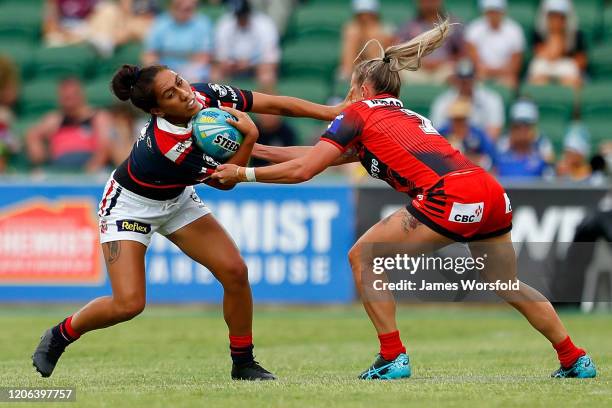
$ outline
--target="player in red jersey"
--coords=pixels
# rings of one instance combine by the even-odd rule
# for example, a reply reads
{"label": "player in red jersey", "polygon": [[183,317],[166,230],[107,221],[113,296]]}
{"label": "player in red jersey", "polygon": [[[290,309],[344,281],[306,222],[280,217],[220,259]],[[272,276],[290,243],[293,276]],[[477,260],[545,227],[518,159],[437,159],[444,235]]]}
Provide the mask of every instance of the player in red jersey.
{"label": "player in red jersey", "polygon": [[[229,333],[233,379],[256,380],[269,380],[275,377],[254,360],[252,336],[252,301],[246,265],[233,241],[197,195],[192,186],[206,180],[219,163],[207,155],[193,143],[190,119],[203,108],[218,107],[230,109],[239,121],[233,123],[245,136],[244,142],[229,162],[242,165],[246,164],[259,132],[245,125],[246,114],[239,111],[303,116],[331,120],[342,108],[325,106],[289,97],[267,95],[218,84],[190,84],[178,74],[162,66],[137,67],[125,64],[115,75],[112,82],[113,91],[119,99],[129,101],[144,112],[151,114],[151,118],[140,134],[128,159],[114,171],[107,184],[99,208],[101,244],[113,293],[93,300],[78,311],[44,333],[32,357],[35,368],[45,377],[50,376],[65,348],[86,332],[114,325],[131,319],[141,313],[145,306],[145,253],[153,234],[157,232],[167,237],[187,255],[210,270],[224,288],[223,310]],[[211,180],[207,183],[218,188],[226,188]]]}
{"label": "player in red jersey", "polygon": [[[246,168],[231,164],[220,165],[212,177],[223,183],[254,181],[266,183],[300,183],[308,180],[329,166],[359,160],[372,177],[384,180],[396,190],[406,193],[410,198],[408,205],[375,225],[360,238],[350,251],[349,259],[358,291],[368,314],[377,331],[380,343],[380,353],[374,363],[359,376],[363,379],[392,379],[409,377],[411,373],[409,361],[396,324],[396,304],[389,291],[374,299],[370,296],[371,270],[374,258],[372,244],[406,243],[412,256],[457,242],[468,242],[474,259],[487,253],[490,261],[480,275],[492,283],[497,280],[517,282],[515,255],[510,236],[512,213],[509,199],[501,185],[490,175],[470,161],[441,137],[428,119],[403,107],[399,97],[401,83],[398,71],[405,69],[418,70],[421,58],[441,45],[450,30],[447,20],[435,28],[406,43],[383,49],[380,58],[364,61],[355,66],[352,78],[351,91],[353,103],[332,121],[327,131],[314,147],[279,147],[257,146],[252,155],[279,164],[258,168]],[[558,377],[595,377],[595,366],[583,350],[574,346],[552,305],[534,289],[520,282],[518,290],[498,290],[497,294],[523,314],[535,329],[541,332],[556,349],[561,366],[552,376]]]}

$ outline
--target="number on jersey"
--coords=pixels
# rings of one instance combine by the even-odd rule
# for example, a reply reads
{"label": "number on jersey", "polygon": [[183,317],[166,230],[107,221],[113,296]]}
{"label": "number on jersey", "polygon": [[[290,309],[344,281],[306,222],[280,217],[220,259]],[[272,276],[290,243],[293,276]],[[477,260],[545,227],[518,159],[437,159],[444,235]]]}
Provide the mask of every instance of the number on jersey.
{"label": "number on jersey", "polygon": [[439,132],[435,128],[432,123],[429,119],[413,111],[404,108],[400,110],[407,115],[413,117],[417,117],[421,122],[420,129],[426,134],[439,135]]}

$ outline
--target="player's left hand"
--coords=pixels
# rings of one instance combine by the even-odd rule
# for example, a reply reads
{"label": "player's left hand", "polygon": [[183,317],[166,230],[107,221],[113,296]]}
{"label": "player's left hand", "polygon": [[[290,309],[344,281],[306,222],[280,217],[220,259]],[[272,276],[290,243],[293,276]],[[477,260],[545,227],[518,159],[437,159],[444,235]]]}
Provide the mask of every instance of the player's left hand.
{"label": "player's left hand", "polygon": [[222,164],[217,167],[215,173],[211,174],[211,178],[217,180],[222,184],[235,184],[243,181],[243,175],[244,171],[241,167],[234,164]]}
{"label": "player's left hand", "polygon": [[258,129],[248,114],[246,113],[229,107],[221,106],[220,109],[233,115],[237,120],[227,119],[227,123],[233,126],[237,129],[247,138],[257,139],[259,135]]}

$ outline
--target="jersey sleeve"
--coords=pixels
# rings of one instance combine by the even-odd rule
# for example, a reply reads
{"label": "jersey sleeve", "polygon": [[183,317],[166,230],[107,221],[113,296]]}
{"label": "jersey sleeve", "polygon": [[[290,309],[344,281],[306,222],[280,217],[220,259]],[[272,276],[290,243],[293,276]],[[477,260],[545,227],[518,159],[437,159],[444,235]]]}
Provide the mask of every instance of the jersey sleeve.
{"label": "jersey sleeve", "polygon": [[253,104],[253,96],[251,91],[246,90],[242,90],[232,86],[212,83],[200,83],[192,85],[194,89],[208,98],[208,105],[212,107],[218,107],[222,106],[229,107],[242,111],[250,111]]}
{"label": "jersey sleeve", "polygon": [[364,120],[356,111],[349,108],[336,117],[330,124],[325,133],[321,136],[321,140],[328,142],[338,147],[341,151],[345,151],[350,145],[358,141],[361,136],[364,126]]}

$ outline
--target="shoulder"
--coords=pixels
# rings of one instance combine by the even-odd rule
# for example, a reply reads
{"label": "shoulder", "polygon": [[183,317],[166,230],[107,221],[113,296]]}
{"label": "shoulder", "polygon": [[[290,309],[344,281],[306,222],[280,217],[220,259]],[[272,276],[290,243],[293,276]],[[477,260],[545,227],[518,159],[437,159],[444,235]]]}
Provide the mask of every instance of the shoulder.
{"label": "shoulder", "polygon": [[192,22],[193,25],[199,27],[204,27],[209,28],[212,24],[212,23],[209,17],[204,14],[200,13],[197,13]]}
{"label": "shoulder", "polygon": [[235,24],[235,19],[233,15],[231,14],[225,14],[221,16],[217,22],[216,27],[217,25],[217,30],[228,30],[232,28]]}
{"label": "shoulder", "polygon": [[162,14],[161,14],[154,20],[152,28],[155,29],[167,29],[171,25],[173,20],[167,12],[166,12]]}
{"label": "shoulder", "polygon": [[480,32],[484,31],[486,28],[486,24],[485,20],[481,17],[479,17],[467,25],[466,30],[466,35],[473,35]]}
{"label": "shoulder", "polygon": [[509,33],[513,35],[522,36],[524,35],[521,26],[514,20],[512,18],[506,17],[504,20],[503,25],[503,29]]}

